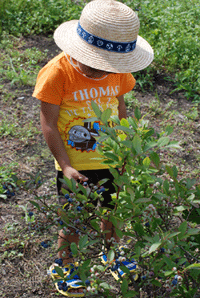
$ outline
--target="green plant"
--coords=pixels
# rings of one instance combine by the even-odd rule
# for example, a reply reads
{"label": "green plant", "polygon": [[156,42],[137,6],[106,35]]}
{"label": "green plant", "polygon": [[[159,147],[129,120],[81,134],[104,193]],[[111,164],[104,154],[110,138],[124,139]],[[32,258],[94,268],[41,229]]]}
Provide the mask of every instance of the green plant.
{"label": "green plant", "polygon": [[25,35],[34,34],[48,33],[53,31],[57,25],[67,20],[74,19],[78,19],[81,11],[85,1],[79,1],[75,3],[71,0],[59,0],[55,2],[50,0],[28,1],[19,0],[21,1],[8,0],[4,0],[4,4],[0,10],[0,14],[2,22],[2,30],[7,30],[13,34],[17,35],[21,33]]}
{"label": "green plant", "polygon": [[[174,86],[174,91],[183,90],[187,98],[199,101],[200,88],[199,59],[199,29],[198,22],[200,14],[200,10],[198,0],[193,0],[189,2],[185,0],[179,1],[170,0],[166,2],[148,0],[135,2],[127,0],[122,1],[138,13],[140,20],[141,26],[139,34],[147,40],[153,47],[155,54],[154,62],[147,69],[135,74],[138,84],[142,90],[153,89],[157,76],[164,74],[166,80],[172,81]],[[40,34],[52,34],[56,27],[63,22],[73,19],[79,19],[80,14],[83,7],[88,1],[59,0],[54,2],[50,0],[38,0],[26,1],[2,0],[0,6],[0,13],[1,27],[0,25],[1,42],[6,44],[4,40],[6,32],[14,36]],[[34,75],[29,71],[30,80],[27,79],[26,73],[23,72],[24,67],[16,69],[11,57],[10,64],[7,68],[7,76],[14,82],[18,82],[32,85],[34,80]]]}
{"label": "green plant", "polygon": [[8,197],[15,196],[15,191],[17,187],[17,182],[16,175],[13,170],[18,164],[16,163],[12,163],[8,166],[10,167],[3,165],[0,168],[0,182],[1,180],[0,187],[0,198],[6,199]]}
{"label": "green plant", "polygon": [[33,86],[35,85],[37,75],[40,68],[39,63],[44,60],[47,56],[47,51],[42,52],[34,47],[29,49],[22,50],[20,49],[23,44],[21,43],[21,39],[4,33],[2,36],[2,40],[0,45],[0,49],[3,51],[4,55],[0,59],[0,70],[3,76],[1,80],[7,80],[11,81],[11,85],[16,84],[20,86],[24,85]]}
{"label": "green plant", "polygon": [[[139,290],[155,297],[196,297],[199,293],[197,287],[200,275],[199,252],[198,248],[199,244],[195,242],[195,236],[199,234],[197,223],[184,219],[183,214],[184,210],[190,210],[200,203],[200,186],[195,184],[195,179],[178,179],[178,171],[175,165],[171,167],[162,165],[158,153],[160,149],[164,150],[179,149],[178,143],[170,140],[169,135],[172,131],[171,127],[166,127],[165,131],[155,136],[154,129],[148,127],[148,122],[142,117],[138,108],[135,109],[134,117],[119,120],[117,116],[111,117],[111,108],[101,112],[96,102],[92,102],[92,107],[97,117],[87,119],[84,121],[99,121],[103,123],[98,139],[98,152],[102,155],[102,162],[110,166],[110,170],[114,177],[116,193],[112,195],[113,209],[94,206],[93,201],[102,199],[100,185],[104,184],[104,180],[100,181],[98,186],[92,185],[83,186],[79,183],[77,188],[75,181],[64,178],[63,182],[72,190],[72,196],[63,188],[63,193],[70,199],[68,211],[54,205],[48,205],[46,199],[36,196],[35,200],[31,202],[39,212],[47,211],[50,222],[66,233],[70,233],[69,226],[81,235],[78,245],[74,243],[66,243],[70,248],[73,255],[79,261],[80,267],[73,274],[78,274],[84,283],[89,279],[93,289],[103,297],[140,297]],[[118,283],[118,294],[114,293],[111,285],[106,282],[104,278],[106,272],[113,268],[117,254],[117,244],[113,242],[110,247],[107,257],[109,261],[107,266],[100,265],[99,255],[105,242],[106,231],[102,232],[100,226],[102,219],[111,221],[115,227],[117,235],[126,243],[125,255],[127,259],[134,258],[138,263],[138,272],[142,278],[137,284],[131,276],[128,270],[120,260],[120,267],[126,274],[121,283]],[[60,268],[56,267],[55,269],[62,279],[66,280]],[[96,275],[92,274],[88,267],[95,268]],[[108,121],[114,122],[114,127],[109,127]],[[130,282],[135,290],[128,290]],[[119,172],[115,171],[117,166]]]}

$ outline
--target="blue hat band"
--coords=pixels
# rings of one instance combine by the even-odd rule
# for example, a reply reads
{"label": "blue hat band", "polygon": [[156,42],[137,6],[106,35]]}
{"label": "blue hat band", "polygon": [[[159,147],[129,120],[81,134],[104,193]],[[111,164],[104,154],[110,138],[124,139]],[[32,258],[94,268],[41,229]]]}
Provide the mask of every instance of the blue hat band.
{"label": "blue hat band", "polygon": [[97,47],[100,49],[106,50],[112,52],[123,53],[127,53],[131,52],[136,48],[136,44],[137,40],[135,40],[131,42],[125,43],[127,42],[118,42],[112,41],[95,36],[91,34],[82,28],[82,26],[78,22],[77,32],[79,36],[89,44]]}

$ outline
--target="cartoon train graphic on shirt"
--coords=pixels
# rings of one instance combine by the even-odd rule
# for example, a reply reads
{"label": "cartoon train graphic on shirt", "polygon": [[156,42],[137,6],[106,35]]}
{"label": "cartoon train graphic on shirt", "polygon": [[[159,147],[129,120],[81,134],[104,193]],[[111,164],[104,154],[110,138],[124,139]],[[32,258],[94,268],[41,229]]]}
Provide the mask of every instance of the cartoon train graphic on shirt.
{"label": "cartoon train graphic on shirt", "polygon": [[76,150],[86,151],[95,150],[97,145],[97,143],[95,137],[99,136],[98,130],[99,131],[100,130],[100,126],[98,122],[94,122],[93,124],[93,128],[91,128],[91,122],[86,122],[85,121],[84,126],[78,125],[73,126],[69,131],[68,133],[69,135],[69,140],[67,140],[67,144],[74,148],[78,149]]}

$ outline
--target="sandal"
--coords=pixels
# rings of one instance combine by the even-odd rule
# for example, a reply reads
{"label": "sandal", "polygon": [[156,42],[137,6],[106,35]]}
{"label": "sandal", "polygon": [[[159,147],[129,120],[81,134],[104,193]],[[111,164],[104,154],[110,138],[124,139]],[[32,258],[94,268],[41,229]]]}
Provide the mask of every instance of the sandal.
{"label": "sandal", "polygon": [[101,253],[100,258],[101,256],[101,260],[104,265],[109,266],[110,272],[117,281],[121,279],[122,277],[126,275],[126,274],[120,267],[121,263],[122,264],[127,268],[129,269],[130,273],[134,273],[134,275],[131,275],[135,282],[139,277],[136,271],[137,271],[138,268],[137,263],[134,259],[128,260],[123,256],[122,255],[122,251],[123,251],[125,247],[121,246],[119,249],[119,250],[116,251],[117,259],[113,260],[112,264],[110,264],[107,258],[107,256],[105,252]]}
{"label": "sandal", "polygon": [[58,292],[65,296],[70,297],[83,297],[85,296],[84,292],[76,293],[71,290],[74,289],[78,289],[83,288],[81,289],[86,289],[86,287],[78,283],[82,283],[78,275],[74,275],[72,279],[71,276],[71,275],[74,271],[74,270],[78,269],[77,265],[78,263],[77,262],[73,264],[69,264],[62,266],[60,263],[60,266],[56,263],[50,266],[49,270],[46,272],[51,276],[53,280],[60,279],[62,279],[61,278],[54,268],[57,266],[57,267],[61,268],[64,274],[65,278],[67,278],[66,282],[65,280],[64,280],[56,282],[55,285]]}

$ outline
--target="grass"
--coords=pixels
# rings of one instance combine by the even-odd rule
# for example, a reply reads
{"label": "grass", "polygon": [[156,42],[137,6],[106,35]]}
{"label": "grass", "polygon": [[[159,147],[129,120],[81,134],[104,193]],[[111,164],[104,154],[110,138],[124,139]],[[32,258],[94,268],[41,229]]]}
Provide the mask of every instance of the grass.
{"label": "grass", "polygon": [[2,40],[0,46],[0,50],[4,53],[0,58],[0,71],[2,75],[1,81],[6,80],[11,81],[11,85],[15,84],[16,85],[21,86],[23,85],[34,86],[38,72],[41,67],[40,67],[39,63],[45,59],[47,55],[47,51],[43,52],[43,53],[34,47],[30,49],[22,50],[23,44],[21,41],[21,39],[4,33],[2,36]]}
{"label": "grass", "polygon": [[[198,0],[193,0],[189,2],[185,0],[154,1],[150,0],[133,2],[130,0],[121,1],[128,5],[139,14],[141,25],[139,34],[145,38],[154,48],[155,56],[153,64],[145,70],[136,74],[137,82],[143,90],[147,88],[153,89],[155,77],[160,74],[164,74],[166,80],[173,82],[174,86],[174,91],[184,90],[186,97],[199,102],[200,86],[200,75],[199,71],[200,67],[199,56],[199,28],[200,8]],[[87,1],[79,0],[75,1],[69,0],[59,0],[55,1],[49,0],[22,0],[2,0],[0,6],[0,20],[1,18],[0,32],[3,32],[0,43],[7,44],[3,41],[6,39],[4,31],[15,36],[40,34],[51,35],[57,26],[62,22],[73,19],[78,19],[81,11]],[[9,64],[6,70],[6,77],[14,83],[33,84],[34,76],[29,68],[27,75],[27,63],[22,63],[16,68],[15,64],[17,57],[13,58],[11,54],[7,53]],[[20,77],[15,77],[17,73]],[[32,55],[27,52],[26,55]],[[37,57],[35,61],[37,65]],[[26,76],[30,77],[27,80]],[[30,80],[31,74],[33,76]]]}

